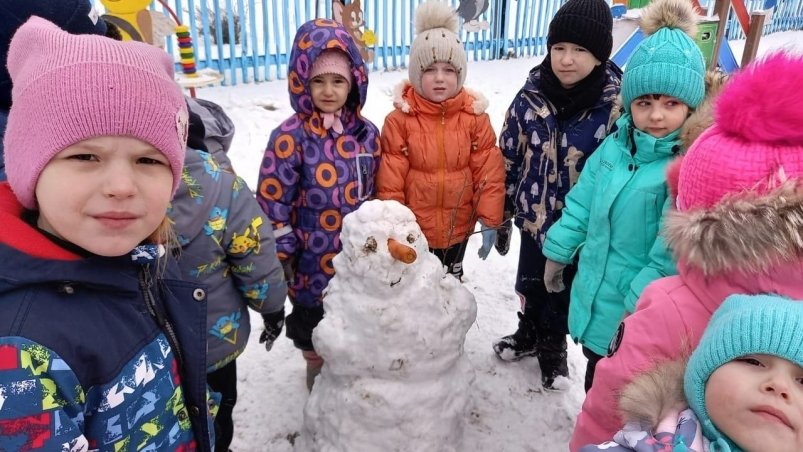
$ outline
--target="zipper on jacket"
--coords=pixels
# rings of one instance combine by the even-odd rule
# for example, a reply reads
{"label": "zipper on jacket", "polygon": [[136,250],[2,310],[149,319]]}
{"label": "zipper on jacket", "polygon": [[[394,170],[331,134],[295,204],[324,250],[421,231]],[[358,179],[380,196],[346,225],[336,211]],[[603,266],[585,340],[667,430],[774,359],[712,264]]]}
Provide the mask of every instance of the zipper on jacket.
{"label": "zipper on jacket", "polygon": [[172,325],[162,314],[157,308],[155,299],[151,291],[152,281],[149,269],[151,265],[145,265],[140,269],[139,276],[139,283],[145,299],[145,303],[150,315],[154,318],[165,335],[178,363],[179,369],[183,369],[183,357],[175,331]]}
{"label": "zipper on jacket", "polygon": [[[438,187],[436,205],[437,205],[436,226],[436,231],[441,231],[445,232],[443,227],[444,223],[443,214],[443,202],[445,187],[445,166],[446,162],[445,135],[445,121],[446,107],[441,103],[441,114],[440,123],[438,128],[437,139],[439,156],[438,179]],[[453,231],[449,231],[446,237],[446,244],[443,248],[448,248],[451,235]]]}

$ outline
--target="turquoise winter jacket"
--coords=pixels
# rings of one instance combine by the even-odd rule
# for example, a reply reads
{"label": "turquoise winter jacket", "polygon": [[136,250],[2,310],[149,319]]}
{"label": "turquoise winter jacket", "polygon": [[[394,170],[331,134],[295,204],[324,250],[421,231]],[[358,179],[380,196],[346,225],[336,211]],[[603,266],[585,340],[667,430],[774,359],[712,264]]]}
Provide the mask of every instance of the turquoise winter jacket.
{"label": "turquoise winter jacket", "polygon": [[565,264],[571,263],[579,252],[578,271],[573,282],[569,318],[570,336],[599,355],[606,355],[609,343],[626,313],[633,312],[637,299],[644,287],[655,279],[676,274],[675,265],[662,239],[658,235],[663,214],[670,205],[665,174],[666,165],[680,152],[679,130],[659,140],[635,128],[629,114],[624,114],[616,123],[618,131],[607,137],[587,161],[577,183],[567,195],[562,217],[547,232],[543,253],[548,259]]}

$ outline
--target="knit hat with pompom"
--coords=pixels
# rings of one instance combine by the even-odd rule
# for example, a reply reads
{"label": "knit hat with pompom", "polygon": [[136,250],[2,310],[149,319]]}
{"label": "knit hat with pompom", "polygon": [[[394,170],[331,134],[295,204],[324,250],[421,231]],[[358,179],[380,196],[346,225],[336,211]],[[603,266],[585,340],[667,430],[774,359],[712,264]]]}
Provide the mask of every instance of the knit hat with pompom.
{"label": "knit hat with pompom", "polygon": [[417,35],[412,44],[410,50],[409,78],[411,84],[417,93],[423,94],[421,81],[424,70],[434,63],[439,62],[448,63],[456,69],[458,76],[458,91],[462,88],[466,75],[466,67],[467,59],[463,44],[457,35],[459,20],[455,10],[446,3],[438,0],[429,0],[416,7],[416,29]]}
{"label": "knit hat with pompom", "polygon": [[645,95],[656,94],[675,97],[694,110],[702,101],[705,93],[704,81],[705,73],[705,63],[701,52],[693,38],[696,34],[697,15],[690,0],[654,0],[643,10],[639,25],[646,37],[633,53],[627,62],[623,74],[621,92],[624,108],[629,113],[631,101]]}
{"label": "knit hat with pompom", "polygon": [[803,92],[799,88],[799,81],[803,76],[803,57],[777,53],[755,62],[735,75],[725,87],[717,100],[714,124],[695,141],[683,159],[678,182],[678,209],[683,210],[711,207],[727,196],[748,192],[766,194],[790,179],[803,180],[803,110],[799,106],[803,99]]}
{"label": "knit hat with pompom", "polygon": [[803,76],[803,56],[783,53],[776,53],[754,62],[733,76],[716,99],[713,124],[696,139],[683,158],[677,176],[676,208],[665,217],[665,237],[678,259],[708,275],[716,275],[735,270],[749,274],[772,272],[786,265],[799,265],[803,260],[803,126],[803,110],[799,106],[803,99],[803,90],[799,90],[799,81]]}

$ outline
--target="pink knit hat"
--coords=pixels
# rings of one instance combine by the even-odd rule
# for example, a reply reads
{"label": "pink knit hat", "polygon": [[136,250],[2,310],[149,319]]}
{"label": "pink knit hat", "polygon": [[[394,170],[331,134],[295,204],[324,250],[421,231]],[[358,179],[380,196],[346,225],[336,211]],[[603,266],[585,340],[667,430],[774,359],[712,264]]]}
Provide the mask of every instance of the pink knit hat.
{"label": "pink knit hat", "polygon": [[318,75],[327,74],[335,74],[340,75],[349,81],[349,87],[352,83],[351,64],[347,55],[342,51],[338,49],[328,49],[319,54],[313,63],[313,67],[309,78],[310,80]]}
{"label": "pink knit hat", "polygon": [[183,94],[173,78],[173,61],[165,52],[153,46],[137,42],[118,42],[102,36],[68,34],[44,19],[33,17],[17,30],[10,45],[7,64],[13,82],[12,103],[4,139],[6,168],[10,185],[21,204],[30,209],[36,208],[35,189],[40,173],[53,157],[67,147],[83,140],[101,136],[131,136],[146,142],[162,152],[169,160],[173,174],[174,193],[180,182],[187,136],[188,116]]}
{"label": "pink knit hat", "polygon": [[710,208],[725,197],[746,192],[761,195],[767,194],[790,180],[803,185],[803,91],[799,87],[799,80],[803,79],[803,56],[776,53],[754,63],[735,75],[725,87],[717,100],[714,124],[697,139],[683,158],[679,174],[677,205],[679,210],[684,211],[699,208]]}

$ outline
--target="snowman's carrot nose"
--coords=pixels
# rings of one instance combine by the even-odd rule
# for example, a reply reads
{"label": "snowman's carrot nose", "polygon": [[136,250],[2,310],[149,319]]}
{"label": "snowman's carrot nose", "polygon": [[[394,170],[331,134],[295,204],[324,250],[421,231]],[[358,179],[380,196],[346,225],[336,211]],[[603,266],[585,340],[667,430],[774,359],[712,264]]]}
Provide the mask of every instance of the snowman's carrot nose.
{"label": "snowman's carrot nose", "polygon": [[388,238],[388,249],[390,253],[393,258],[404,263],[409,264],[413,263],[416,259],[417,255],[416,251],[412,248],[403,244],[392,238]]}

